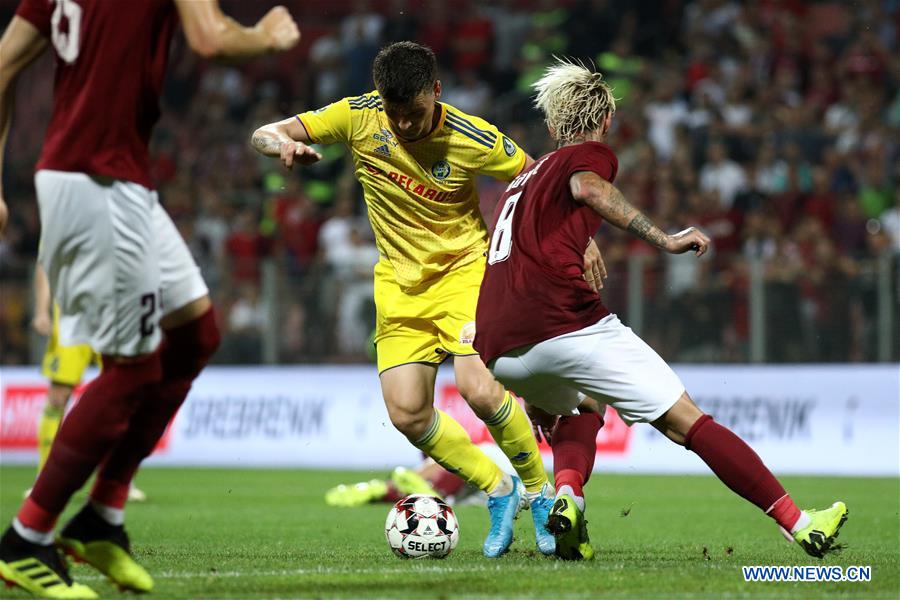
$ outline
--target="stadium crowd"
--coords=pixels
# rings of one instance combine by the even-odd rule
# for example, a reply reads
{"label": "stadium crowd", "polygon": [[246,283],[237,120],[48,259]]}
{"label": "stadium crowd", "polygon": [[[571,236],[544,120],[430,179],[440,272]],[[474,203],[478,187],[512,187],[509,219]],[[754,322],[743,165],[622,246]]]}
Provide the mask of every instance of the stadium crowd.
{"label": "stadium crowd", "polygon": [[[853,4],[799,0],[634,2],[625,0],[529,1],[408,0],[283,2],[299,18],[304,37],[298,50],[244,67],[205,63],[176,42],[164,100],[166,108],[153,140],[154,173],[162,201],[192,248],[216,301],[225,338],[218,362],[261,362],[264,332],[277,331],[278,362],[357,360],[365,356],[374,319],[371,269],[378,258],[348,152],[328,146],[320,164],[288,172],[250,150],[247,137],[258,125],[372,89],[371,63],[381,45],[408,38],[432,46],[440,62],[444,101],[491,121],[535,157],[553,149],[531,102],[531,86],[555,53],[592,61],[612,85],[619,104],[609,142],[620,159],[617,187],[666,230],[698,224],[714,237],[715,253],[703,262],[664,255],[610,227],[597,236],[610,273],[603,300],[627,322],[628,257],[643,257],[643,336],[669,361],[748,361],[750,264],[755,257],[764,261],[768,360],[778,362],[875,360],[877,258],[892,257],[894,326],[900,325],[896,296],[900,250],[900,101],[899,4],[891,0],[864,0]],[[32,357],[30,282],[41,231],[31,176],[51,108],[52,63],[46,58],[20,82],[4,188],[12,219],[0,246],[0,360],[6,364],[28,363]],[[486,221],[505,184],[485,179],[480,187]],[[243,22],[252,22],[264,8],[232,0],[222,4]],[[6,23],[17,3],[1,2],[0,16]],[[275,278],[264,278],[266,260],[274,265]],[[276,303],[264,302],[273,279]]]}

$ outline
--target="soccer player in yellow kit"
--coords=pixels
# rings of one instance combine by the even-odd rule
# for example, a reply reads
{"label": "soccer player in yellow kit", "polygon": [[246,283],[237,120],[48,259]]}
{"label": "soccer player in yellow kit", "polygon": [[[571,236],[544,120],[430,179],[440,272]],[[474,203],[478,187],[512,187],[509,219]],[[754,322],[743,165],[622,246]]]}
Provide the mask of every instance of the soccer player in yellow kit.
{"label": "soccer player in yellow kit", "polygon": [[[531,160],[526,153],[489,123],[438,101],[441,91],[434,54],[429,48],[410,42],[399,42],[382,49],[374,61],[373,74],[377,90],[261,127],[252,136],[252,146],[263,155],[280,158],[286,166],[315,163],[322,157],[306,144],[344,143],[351,151],[381,258],[374,270],[377,323],[375,339],[382,392],[392,424],[417,447],[447,469],[488,493],[491,528],[483,546],[486,557],[496,557],[507,551],[512,540],[512,522],[521,506],[531,506],[539,550],[552,555],[556,542],[544,526],[552,504],[552,491],[527,416],[516,400],[496,382],[473,349],[476,301],[485,267],[487,231],[479,210],[475,178],[482,174],[510,182]],[[477,447],[457,421],[433,406],[437,366],[452,355],[458,391],[485,423],[521,478],[507,475]]]}

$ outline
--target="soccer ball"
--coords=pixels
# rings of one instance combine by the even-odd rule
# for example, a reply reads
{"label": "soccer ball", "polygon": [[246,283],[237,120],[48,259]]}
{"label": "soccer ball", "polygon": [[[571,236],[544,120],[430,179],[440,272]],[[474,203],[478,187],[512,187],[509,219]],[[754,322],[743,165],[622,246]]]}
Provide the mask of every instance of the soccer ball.
{"label": "soccer ball", "polygon": [[452,508],[440,498],[423,494],[413,494],[399,500],[390,510],[385,525],[385,536],[392,550],[397,556],[405,558],[444,558],[456,547],[459,537],[458,523]]}

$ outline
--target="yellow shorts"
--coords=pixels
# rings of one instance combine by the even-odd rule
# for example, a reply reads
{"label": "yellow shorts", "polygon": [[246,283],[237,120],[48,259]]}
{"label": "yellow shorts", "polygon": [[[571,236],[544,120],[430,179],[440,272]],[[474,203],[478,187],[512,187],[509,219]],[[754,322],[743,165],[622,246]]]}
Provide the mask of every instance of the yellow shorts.
{"label": "yellow shorts", "polygon": [[475,333],[475,316],[478,297],[485,268],[485,259],[481,256],[475,261],[453,269],[424,288],[413,293],[403,290],[394,279],[393,268],[385,260],[376,264],[374,292],[377,316],[375,338],[378,373],[406,363],[427,363],[438,364],[451,355],[478,355],[472,345]]}
{"label": "yellow shorts", "polygon": [[88,345],[59,346],[59,313],[58,308],[54,303],[53,314],[53,323],[47,346],[42,363],[42,375],[53,383],[74,386],[81,382],[85,370],[92,364],[101,365],[100,356]]}

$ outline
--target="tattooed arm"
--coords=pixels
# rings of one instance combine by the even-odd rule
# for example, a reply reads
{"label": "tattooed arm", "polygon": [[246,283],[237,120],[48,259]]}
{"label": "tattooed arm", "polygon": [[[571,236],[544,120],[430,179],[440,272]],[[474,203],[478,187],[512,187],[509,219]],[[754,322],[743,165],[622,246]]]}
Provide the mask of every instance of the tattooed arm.
{"label": "tattooed arm", "polygon": [[295,116],[285,120],[265,125],[254,131],[251,138],[251,145],[257,152],[270,157],[279,157],[287,168],[291,168],[295,162],[304,165],[315,163],[322,158],[320,154],[308,146],[311,141],[302,123]]}
{"label": "tattooed arm", "polygon": [[699,256],[706,252],[711,240],[702,232],[692,227],[673,235],[668,235],[652,223],[650,219],[629,203],[616,187],[595,173],[586,171],[573,174],[570,180],[570,190],[575,200],[588,206],[613,225],[621,229],[626,230],[656,247],[671,253],[682,253],[693,249]]}

